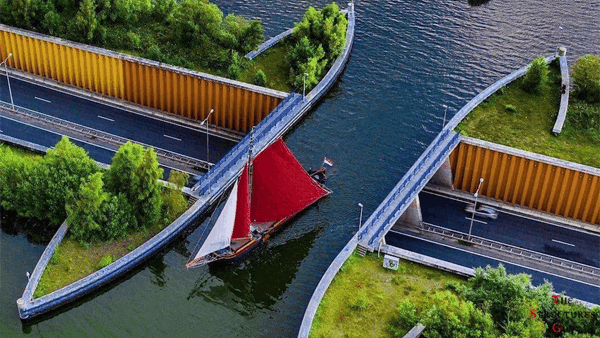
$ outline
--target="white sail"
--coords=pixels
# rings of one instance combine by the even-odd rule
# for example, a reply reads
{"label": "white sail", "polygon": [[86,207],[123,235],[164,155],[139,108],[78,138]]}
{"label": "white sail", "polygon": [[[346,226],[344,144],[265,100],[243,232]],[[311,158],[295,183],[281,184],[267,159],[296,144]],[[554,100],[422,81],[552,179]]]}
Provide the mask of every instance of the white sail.
{"label": "white sail", "polygon": [[214,226],[200,249],[194,258],[196,259],[200,258],[218,250],[228,247],[230,243],[234,225],[236,212],[237,200],[238,182],[236,182],[225,205]]}

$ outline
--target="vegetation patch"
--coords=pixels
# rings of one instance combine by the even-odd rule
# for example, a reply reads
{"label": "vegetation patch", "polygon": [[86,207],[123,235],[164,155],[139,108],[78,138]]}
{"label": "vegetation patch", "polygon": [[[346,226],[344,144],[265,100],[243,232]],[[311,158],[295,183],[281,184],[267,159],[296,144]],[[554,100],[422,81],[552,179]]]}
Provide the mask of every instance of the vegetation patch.
{"label": "vegetation patch", "polygon": [[161,231],[164,227],[156,225],[130,234],[126,237],[114,240],[93,244],[87,244],[81,243],[72,238],[65,238],[57,248],[45,270],[34,293],[34,298],[38,298],[44,295],[48,294],[87,276],[100,269],[110,264],[133,250]]}
{"label": "vegetation patch", "polygon": [[559,327],[564,337],[597,338],[600,333],[600,307],[590,310],[578,304],[569,304],[562,296],[554,293],[551,284],[545,284],[531,289],[531,276],[525,274],[509,275],[501,264],[498,268],[477,268],[475,276],[466,281],[455,275],[405,261],[401,261],[398,272],[382,268],[383,259],[373,253],[362,258],[354,254],[348,259],[329,287],[317,311],[310,334],[311,337],[402,337],[418,322],[426,325],[423,337],[457,338],[528,337],[532,338],[555,337]]}
{"label": "vegetation patch", "polygon": [[255,81],[257,73],[262,71],[265,76],[266,87],[286,92],[291,92],[293,88],[288,83],[289,64],[286,58],[290,53],[292,46],[284,40],[262,53],[254,59],[242,73],[241,77],[241,81],[258,85],[262,85]]}
{"label": "vegetation patch", "polygon": [[395,313],[396,305],[403,300],[426,307],[431,306],[434,299],[432,293],[444,289],[446,282],[451,280],[460,283],[465,283],[464,279],[452,274],[402,260],[397,271],[390,270],[383,268],[383,257],[379,257],[375,254],[369,254],[363,257],[353,254],[348,258],[331,284],[324,297],[318,309],[311,331],[311,337],[377,337],[394,336],[390,331],[390,323]]}
{"label": "vegetation patch", "polygon": [[[561,91],[561,83],[560,70],[556,67],[549,67],[548,78],[535,92],[527,92],[523,87],[524,78],[518,79],[493,95],[479,105],[458,125],[457,130],[463,135],[549,156],[561,159],[595,167],[600,167],[600,147],[598,143],[600,128],[596,128],[600,119],[598,107],[588,103],[584,104],[575,97],[571,98],[566,122],[562,132],[558,136],[554,136],[551,131],[555,123],[559,108]],[[593,123],[584,128],[574,121],[582,112],[587,115],[596,116]]]}

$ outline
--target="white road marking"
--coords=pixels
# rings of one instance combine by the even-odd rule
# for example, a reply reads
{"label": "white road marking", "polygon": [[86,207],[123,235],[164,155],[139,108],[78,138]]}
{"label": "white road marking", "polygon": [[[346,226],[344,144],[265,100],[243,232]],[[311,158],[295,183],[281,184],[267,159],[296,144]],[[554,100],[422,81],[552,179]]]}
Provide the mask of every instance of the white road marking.
{"label": "white road marking", "polygon": [[179,141],[183,141],[181,139],[171,136],[165,134],[162,136]]}
{"label": "white road marking", "polygon": [[552,241],[558,243],[566,245],[575,247],[575,245],[573,244],[568,243],[561,241],[553,239],[552,240]]}
{"label": "white road marking", "polygon": [[108,121],[114,122],[114,120],[103,116],[98,115],[97,117]]}
{"label": "white road marking", "polygon": [[409,237],[446,247],[456,250],[461,251],[477,256],[483,257],[508,264],[531,270],[550,275],[560,278],[572,281],[578,283],[596,287],[599,285],[592,284],[587,282],[581,281],[568,277],[562,276],[535,268],[528,267],[523,265],[519,264],[496,258],[482,254],[471,252],[464,249],[458,248],[442,243],[438,243],[434,241],[422,238],[412,235],[395,231],[393,232]]}
{"label": "white road marking", "polygon": [[47,103],[51,103],[51,101],[37,97],[33,97],[36,99]]}
{"label": "white road marking", "polygon": [[[489,224],[487,222],[476,219],[473,219],[473,221],[485,224]],[[464,218],[470,221],[472,219],[468,217],[466,217]]]}

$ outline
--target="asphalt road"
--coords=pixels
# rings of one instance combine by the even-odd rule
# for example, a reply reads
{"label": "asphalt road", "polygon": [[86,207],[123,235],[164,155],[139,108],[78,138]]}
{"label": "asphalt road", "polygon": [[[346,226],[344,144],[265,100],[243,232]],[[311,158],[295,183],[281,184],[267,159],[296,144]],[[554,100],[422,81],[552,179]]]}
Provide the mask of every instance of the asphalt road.
{"label": "asphalt road", "polygon": [[462,251],[402,234],[389,231],[385,238],[387,244],[411,251],[457,264],[467,267],[484,267],[488,265],[496,268],[501,262],[509,273],[526,273],[532,275],[532,285],[537,286],[543,284],[546,280],[552,283],[555,292],[564,292],[569,296],[596,304],[600,304],[600,288],[567,279],[546,273],[540,272],[508,263]]}
{"label": "asphalt road", "polygon": [[[0,134],[2,134],[47,147],[52,147],[61,139],[61,135],[56,133],[31,126],[15,121],[0,116]],[[106,164],[110,164],[114,155],[114,151],[76,140],[71,139],[72,142],[86,150],[91,158],[98,162]],[[167,180],[171,169],[167,167],[161,166],[164,169],[163,178]]]}
{"label": "asphalt road", "polygon": [[[600,267],[600,236],[514,215],[499,211],[498,219],[494,220],[481,218],[476,215],[472,231],[473,235],[512,245],[593,266]],[[424,222],[463,232],[468,234],[471,215],[464,211],[466,203],[434,195],[427,192],[419,193]]]}
{"label": "asphalt road", "polygon": [[[203,160],[207,160],[206,147],[206,133],[141,115],[136,114],[40,86],[16,79],[11,77],[10,81],[14,102],[17,105],[66,120],[133,140],[184,155]],[[209,147],[210,163],[215,163],[222,157],[234,146],[236,142],[210,134]],[[10,97],[6,77],[0,75],[0,100],[10,103]]]}

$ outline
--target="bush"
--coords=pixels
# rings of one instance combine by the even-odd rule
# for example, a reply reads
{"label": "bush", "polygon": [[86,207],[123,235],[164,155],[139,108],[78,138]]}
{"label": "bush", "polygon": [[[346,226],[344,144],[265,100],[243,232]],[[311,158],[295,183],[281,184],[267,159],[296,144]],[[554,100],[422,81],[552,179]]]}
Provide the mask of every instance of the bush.
{"label": "bush", "polygon": [[141,43],[141,39],[139,35],[131,31],[127,33],[127,35],[129,48],[136,50],[141,50],[142,45]]}
{"label": "bush", "polygon": [[98,265],[98,269],[101,269],[113,263],[114,262],[114,258],[110,255],[107,255],[102,257]]}
{"label": "bush", "polygon": [[527,72],[523,80],[522,85],[523,89],[529,93],[533,93],[538,92],[540,88],[548,79],[548,64],[543,56],[540,56],[532,61],[527,70]]}
{"label": "bush", "polygon": [[351,303],[349,305],[350,308],[357,311],[362,311],[366,309],[369,305],[369,303],[366,298],[367,297],[361,296],[359,296]]}
{"label": "bush", "polygon": [[600,56],[594,55],[584,55],[578,59],[573,67],[572,78],[573,76],[573,82],[575,86],[575,93],[577,97],[590,103],[600,102]]}
{"label": "bush", "polygon": [[516,107],[514,107],[514,106],[510,104],[507,104],[503,107],[505,107],[506,111],[513,113],[516,113],[517,111]]}
{"label": "bush", "polygon": [[265,73],[261,70],[258,70],[255,76],[254,75],[253,83],[256,85],[265,87],[267,83],[267,78]]}
{"label": "bush", "polygon": [[146,51],[143,56],[146,58],[160,62],[163,62],[163,56],[160,47],[159,47],[155,44],[151,44]]}

